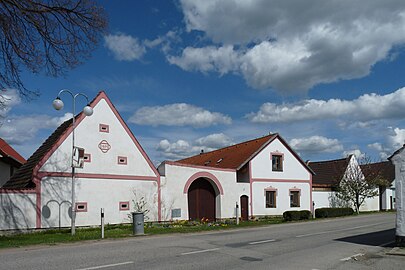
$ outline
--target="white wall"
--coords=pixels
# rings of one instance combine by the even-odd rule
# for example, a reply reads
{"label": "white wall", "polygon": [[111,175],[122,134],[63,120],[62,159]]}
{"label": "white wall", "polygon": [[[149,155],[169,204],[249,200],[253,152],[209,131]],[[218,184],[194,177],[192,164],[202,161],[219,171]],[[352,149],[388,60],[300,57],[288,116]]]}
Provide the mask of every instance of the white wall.
{"label": "white wall", "polygon": [[[305,180],[310,180],[310,174],[306,168],[295,157],[280,141],[277,137],[274,141],[273,141],[255,157],[251,161],[252,171],[252,178],[274,179]],[[277,152],[284,155],[283,166],[283,171],[272,171],[272,166],[271,153],[273,152]]]}
{"label": "white wall", "polygon": [[19,229],[27,229],[36,227],[36,213],[35,209],[36,205],[36,194],[8,193],[0,193],[0,230]]}
{"label": "white wall", "polygon": [[[291,183],[287,182],[283,183],[265,182],[255,182],[252,184],[253,192],[253,215],[282,215],[285,211],[294,210],[310,210],[310,187],[309,183]],[[270,187],[277,189],[276,196],[276,208],[265,208],[265,189]],[[290,207],[290,189],[300,189],[300,207]]]}
{"label": "white wall", "polygon": [[201,172],[207,172],[213,174],[221,183],[223,190],[223,195],[218,194],[216,203],[217,207],[216,214],[218,218],[230,218],[235,217],[235,205],[237,201],[240,205],[240,196],[245,195],[250,197],[249,190],[249,183],[236,183],[236,171],[223,171],[211,169],[189,167],[165,164],[165,177],[161,177],[162,203],[162,220],[171,220],[171,213],[172,209],[181,209],[181,217],[175,218],[173,219],[186,220],[189,218],[188,213],[188,209],[187,192],[184,194],[184,188],[188,179],[196,173]]}
{"label": "white wall", "polygon": [[[105,224],[111,224],[126,223],[131,222],[127,215],[134,211],[134,202],[144,201],[148,204],[144,207],[150,211],[147,215],[149,221],[156,221],[158,217],[157,181],[128,180],[108,179],[75,179],[76,196],[75,202],[87,202],[87,212],[76,212],[76,226],[100,225],[100,210],[104,207],[105,215]],[[70,218],[68,214],[71,198],[71,179],[60,177],[45,177],[42,181],[42,191],[41,202],[42,206],[46,205],[50,208],[51,212],[49,217],[42,216],[42,227],[57,227],[59,222],[58,203],[61,204],[61,223],[62,227],[66,227],[70,226]],[[130,210],[119,210],[119,202],[130,202]]]}
{"label": "white wall", "polygon": [[321,208],[327,208],[332,207],[331,204],[332,199],[333,201],[334,193],[336,192],[332,191],[313,191],[312,194],[314,203],[315,203],[314,209]]}
{"label": "white wall", "polygon": [[[80,173],[111,174],[145,176],[155,177],[156,175],[140,152],[136,147],[134,143],[105,100],[101,99],[94,109],[93,115],[89,117],[85,117],[75,129],[75,145],[84,148],[86,153],[91,154],[91,163],[86,162],[84,169],[76,169]],[[72,142],[70,134],[66,139],[44,164],[40,171],[55,172],[71,172],[70,162]],[[110,144],[111,148],[108,152],[104,153],[99,149],[99,144],[102,140],[106,140]],[[117,164],[118,156],[126,156],[128,159],[128,165],[121,165]],[[99,124],[105,124],[109,125],[109,133],[99,132]]]}

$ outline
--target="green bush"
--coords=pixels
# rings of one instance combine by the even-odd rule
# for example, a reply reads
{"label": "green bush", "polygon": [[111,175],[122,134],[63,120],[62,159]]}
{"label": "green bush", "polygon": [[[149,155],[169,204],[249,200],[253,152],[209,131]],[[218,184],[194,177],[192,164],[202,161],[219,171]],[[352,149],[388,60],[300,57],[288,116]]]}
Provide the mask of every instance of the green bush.
{"label": "green bush", "polygon": [[354,213],[353,209],[351,208],[319,208],[315,210],[315,217],[318,218],[336,217],[343,216],[353,215]]}
{"label": "green bush", "polygon": [[286,211],[283,213],[283,217],[285,221],[302,220],[310,219],[311,215],[311,212],[307,210],[303,210],[299,211]]}

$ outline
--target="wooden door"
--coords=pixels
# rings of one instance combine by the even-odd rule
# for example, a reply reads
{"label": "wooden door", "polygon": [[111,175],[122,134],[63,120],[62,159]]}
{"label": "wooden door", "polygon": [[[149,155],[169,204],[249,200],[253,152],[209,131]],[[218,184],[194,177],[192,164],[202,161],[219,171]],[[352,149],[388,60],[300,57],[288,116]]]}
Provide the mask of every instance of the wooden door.
{"label": "wooden door", "polygon": [[244,195],[240,197],[241,216],[242,220],[247,221],[249,217],[248,204],[248,196]]}
{"label": "wooden door", "polygon": [[216,212],[215,191],[213,187],[209,181],[203,178],[199,178],[193,182],[190,186],[188,193],[188,198],[189,220],[196,220],[207,219],[211,221],[216,219]]}

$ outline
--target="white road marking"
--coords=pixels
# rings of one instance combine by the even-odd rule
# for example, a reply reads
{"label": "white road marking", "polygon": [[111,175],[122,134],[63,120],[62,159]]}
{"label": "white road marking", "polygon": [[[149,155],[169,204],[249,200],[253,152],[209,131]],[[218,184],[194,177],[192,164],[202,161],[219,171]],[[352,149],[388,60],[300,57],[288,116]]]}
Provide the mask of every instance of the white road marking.
{"label": "white road marking", "polygon": [[201,250],[189,252],[183,253],[180,254],[182,255],[187,255],[201,253],[209,252],[219,250],[219,248],[215,248],[211,249]]}
{"label": "white road marking", "polygon": [[78,269],[76,270],[89,270],[100,269],[104,268],[120,266],[129,264],[133,264],[135,262],[131,261],[127,261],[129,262],[125,262],[113,264],[104,265],[91,267]]}
{"label": "white road marking", "polygon": [[253,242],[249,243],[249,245],[262,244],[263,243],[274,242],[277,240],[273,239],[268,239],[270,240],[265,240]]}
{"label": "white road marking", "polygon": [[365,225],[354,227],[347,228],[343,229],[336,230],[332,230],[320,232],[308,234],[298,235],[294,237],[298,238],[310,236],[325,234],[336,232],[346,231],[351,230],[363,228],[367,227],[371,227],[384,224],[389,224],[386,222],[380,222],[382,223],[378,223]]}
{"label": "white road marking", "polygon": [[384,247],[389,245],[393,243],[395,243],[395,241],[391,241],[380,245],[380,247]]}
{"label": "white road marking", "polygon": [[340,259],[342,261],[347,261],[355,258],[361,256],[366,255],[362,253],[357,253],[359,254],[352,255],[352,256]]}

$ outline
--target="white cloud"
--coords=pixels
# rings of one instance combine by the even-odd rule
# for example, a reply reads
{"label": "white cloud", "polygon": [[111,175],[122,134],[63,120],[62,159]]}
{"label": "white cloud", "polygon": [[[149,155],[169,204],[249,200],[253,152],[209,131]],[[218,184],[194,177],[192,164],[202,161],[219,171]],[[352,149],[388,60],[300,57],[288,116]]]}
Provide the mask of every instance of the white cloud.
{"label": "white cloud", "polygon": [[232,72],[240,73],[251,87],[262,89],[272,88],[286,92],[304,91],[320,83],[327,83],[345,79],[359,78],[367,75],[374,64],[384,59],[389,59],[391,50],[394,46],[405,43],[405,3],[401,1],[389,1],[369,0],[366,5],[358,1],[331,1],[315,0],[310,3],[293,1],[254,1],[238,0],[228,1],[208,0],[204,1],[188,0],[180,0],[187,31],[200,31],[215,44],[204,47],[186,47],[180,56],[168,56],[169,61],[186,70],[215,71],[221,74]]}
{"label": "white cloud", "polygon": [[351,150],[347,150],[342,153],[342,156],[345,157],[350,156],[348,155],[353,155],[358,159],[362,159],[366,157],[365,153],[361,152],[361,150],[359,149],[353,149]]}
{"label": "white cloud", "polygon": [[13,107],[21,103],[21,99],[16,89],[5,89],[0,91],[0,117],[5,117],[12,108]]}
{"label": "white cloud", "polygon": [[332,119],[342,117],[348,118],[352,121],[368,121],[380,119],[399,118],[405,117],[405,110],[402,109],[405,107],[405,87],[387,95],[369,94],[365,94],[354,100],[331,99],[326,101],[313,99],[307,100],[297,103],[284,104],[280,105],[273,103],[264,103],[258,112],[246,115],[252,122],[263,123],[289,122],[328,119]]}
{"label": "white cloud", "polygon": [[388,143],[391,148],[391,149],[396,150],[402,147],[405,143],[405,129],[396,128],[392,129],[391,127],[391,133],[388,138]]}
{"label": "white cloud", "polygon": [[113,52],[115,58],[120,61],[130,61],[137,60],[141,59],[146,52],[145,46],[138,39],[133,37],[129,35],[122,34],[118,34],[114,35],[110,34],[104,37],[105,41],[105,46]]}
{"label": "white cloud", "polygon": [[143,125],[149,125],[156,126],[160,125],[171,126],[182,126],[205,127],[218,124],[231,124],[232,121],[230,117],[217,112],[212,112],[196,106],[184,103],[177,103],[161,106],[143,107],[139,109],[129,118],[128,122]]}
{"label": "white cloud", "polygon": [[206,151],[205,152],[228,146],[233,144],[232,139],[222,133],[217,134],[211,134],[207,136],[199,138],[191,143],[182,139],[172,143],[168,139],[161,140],[156,148],[156,150],[160,152],[164,158],[173,159],[180,159],[192,156],[198,154],[202,150]]}
{"label": "white cloud", "polygon": [[0,137],[2,138],[10,144],[20,145],[26,143],[26,142],[35,138],[39,130],[44,129],[50,129],[55,128],[68,119],[72,117],[72,114],[68,113],[61,117],[51,117],[47,115],[41,115],[19,116],[11,116],[6,119],[2,124],[0,131]]}
{"label": "white cloud", "polygon": [[336,139],[332,139],[321,136],[312,136],[307,138],[295,138],[290,141],[290,146],[296,151],[306,153],[318,153],[322,152],[331,153],[341,151],[344,149],[340,142]]}

